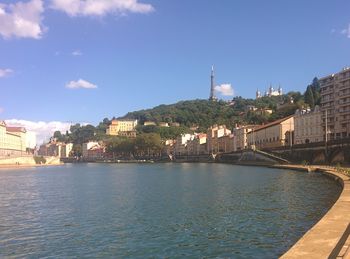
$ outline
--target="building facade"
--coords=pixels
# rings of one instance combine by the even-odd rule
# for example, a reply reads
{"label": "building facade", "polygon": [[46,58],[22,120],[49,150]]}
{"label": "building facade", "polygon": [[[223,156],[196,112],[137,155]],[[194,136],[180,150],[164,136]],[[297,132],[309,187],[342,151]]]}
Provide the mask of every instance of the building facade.
{"label": "building facade", "polygon": [[193,139],[193,140],[188,141],[188,148],[187,146],[190,155],[200,155],[207,154],[207,135],[203,133],[198,133],[200,134],[195,134],[195,136]]}
{"label": "building facade", "polygon": [[319,142],[323,141],[324,132],[322,126],[322,114],[319,106],[316,106],[314,110],[307,109],[301,110],[297,110],[294,117],[294,144],[305,144]]}
{"label": "building facade", "polygon": [[73,149],[73,143],[67,143],[63,145],[62,144],[61,151],[61,157],[64,158],[68,158],[70,156],[71,152]]}
{"label": "building facade", "polygon": [[231,134],[231,130],[227,129],[225,125],[219,125],[221,126],[213,125],[215,126],[210,127],[207,132],[207,147],[208,153],[212,154],[225,152],[225,144],[223,145],[222,146],[223,140],[220,140],[220,138],[227,136]]}
{"label": "building facade", "polygon": [[106,133],[107,135],[118,136],[135,137],[136,135],[136,127],[138,123],[138,121],[136,120],[112,120],[111,124],[109,126],[106,131]]}
{"label": "building facade", "polygon": [[180,156],[186,155],[190,155],[190,151],[187,144],[195,138],[195,135],[189,134],[182,134],[176,138],[175,149],[174,147],[175,155]]}
{"label": "building facade", "polygon": [[256,126],[257,125],[245,125],[247,126],[243,126],[237,127],[233,129],[234,141],[234,151],[238,151],[243,150],[248,148],[248,141],[247,134],[253,130]]}
{"label": "building facade", "polygon": [[83,143],[82,146],[82,154],[83,158],[89,158],[89,150],[100,148],[100,146],[98,142],[89,141],[91,142]]}
{"label": "building facade", "polygon": [[0,121],[0,156],[4,157],[13,156],[19,156],[25,154],[26,150],[26,129],[22,127],[8,127],[4,121]]}
{"label": "building facade", "polygon": [[[319,80],[321,95],[321,101],[322,123],[323,131],[325,135],[327,131],[327,139],[329,140],[346,138],[350,137],[350,68],[344,68],[343,70],[335,74],[329,75],[320,79]],[[327,117],[327,123],[325,122]],[[324,140],[326,137],[324,134]]]}
{"label": "building facade", "polygon": [[293,115],[288,117],[284,118],[258,127],[248,133],[248,145],[253,148],[261,149],[278,147],[292,145],[293,141],[294,127],[294,119]]}
{"label": "building facade", "polygon": [[218,138],[217,140],[217,144],[218,152],[223,153],[229,153],[234,151],[234,135],[232,134],[228,134]]}

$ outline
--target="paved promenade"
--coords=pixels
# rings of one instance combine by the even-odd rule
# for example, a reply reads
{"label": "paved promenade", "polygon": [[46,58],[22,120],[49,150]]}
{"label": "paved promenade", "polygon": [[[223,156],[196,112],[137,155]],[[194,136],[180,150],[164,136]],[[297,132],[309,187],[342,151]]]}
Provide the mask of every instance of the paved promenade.
{"label": "paved promenade", "polygon": [[293,258],[339,258],[350,259],[350,240],[349,236],[350,232],[350,179],[348,175],[338,172],[333,168],[330,167],[316,166],[281,165],[275,167],[282,168],[287,168],[308,171],[312,171],[324,173],[338,181],[343,187],[342,193],[337,201],[321,220],[314,226],[289,250],[280,258],[286,259]]}

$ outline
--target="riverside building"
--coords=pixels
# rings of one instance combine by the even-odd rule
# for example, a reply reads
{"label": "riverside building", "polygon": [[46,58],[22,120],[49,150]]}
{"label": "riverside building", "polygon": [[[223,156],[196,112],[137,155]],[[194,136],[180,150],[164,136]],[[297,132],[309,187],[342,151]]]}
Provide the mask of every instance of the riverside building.
{"label": "riverside building", "polygon": [[136,127],[138,123],[138,121],[136,120],[112,120],[112,121],[108,128],[107,127],[106,133],[107,135],[118,136],[132,137],[136,137]]}
{"label": "riverside building", "polygon": [[326,76],[320,79],[319,80],[321,95],[321,104],[322,120],[322,124],[324,135],[324,139],[326,138],[325,134],[327,131],[327,139],[329,140],[346,138],[350,137],[350,68],[344,68],[343,70],[337,73]]}
{"label": "riverside building", "polygon": [[0,157],[19,156],[25,154],[26,150],[26,129],[23,127],[8,127],[4,121],[0,121]]}
{"label": "riverside building", "polygon": [[180,156],[186,155],[190,155],[190,150],[188,145],[190,141],[194,140],[195,136],[196,135],[188,134],[182,134],[176,138],[175,149],[174,147],[175,155]]}
{"label": "riverside building", "polygon": [[200,155],[207,154],[207,135],[203,133],[198,133],[200,134],[195,134],[194,138],[192,140],[188,141],[188,146],[189,154],[192,155]]}
{"label": "riverside building", "polygon": [[294,117],[294,144],[305,144],[323,141],[324,132],[321,124],[321,120],[322,114],[319,106],[315,106],[314,110],[307,109],[297,110]]}
{"label": "riverside building", "polygon": [[231,148],[231,144],[226,142],[228,141],[232,141],[232,148],[233,146],[233,137],[225,138],[225,136],[227,136],[231,135],[231,130],[227,129],[225,125],[219,125],[221,126],[213,125],[215,126],[210,127],[207,132],[207,149],[210,154],[220,153],[225,152],[227,152],[229,146]]}
{"label": "riverside building", "polygon": [[264,125],[259,126],[248,133],[248,143],[250,147],[261,149],[272,148],[291,145],[293,144],[294,124],[294,116],[290,116]]}
{"label": "riverside building", "polygon": [[248,141],[247,134],[252,131],[255,127],[258,127],[255,125],[247,125],[243,126],[237,127],[233,129],[234,141],[234,148],[233,146],[234,151],[238,151],[243,150],[248,148]]}

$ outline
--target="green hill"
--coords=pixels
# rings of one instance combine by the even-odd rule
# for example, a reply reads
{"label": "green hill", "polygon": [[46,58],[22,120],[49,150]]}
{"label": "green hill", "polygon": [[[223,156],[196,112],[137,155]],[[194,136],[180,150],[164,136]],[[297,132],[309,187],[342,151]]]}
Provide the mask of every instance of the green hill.
{"label": "green hill", "polygon": [[230,127],[232,127],[236,124],[256,123],[257,124],[267,122],[271,119],[275,119],[281,116],[289,115],[295,111],[296,106],[292,104],[290,111],[282,114],[274,114],[274,116],[258,115],[252,112],[247,112],[247,106],[252,105],[258,108],[267,108],[276,111],[278,104],[288,97],[285,96],[280,97],[264,97],[257,100],[249,99],[244,99],[238,96],[229,102],[221,101],[197,100],[181,101],[177,103],[168,105],[160,105],[153,108],[128,113],[119,119],[138,119],[141,125],[146,121],[152,121],[157,123],[162,122],[177,122],[186,127],[190,127],[197,126],[201,129],[206,129],[214,124],[224,124]]}
{"label": "green hill", "polygon": [[[119,119],[137,119],[141,125],[146,121],[152,121],[157,123],[162,122],[175,122],[179,123],[184,127],[189,128],[195,126],[199,127],[199,130],[204,130],[214,124],[224,124],[231,128],[236,124],[260,124],[279,119],[290,115],[294,113],[296,109],[303,107],[313,107],[320,104],[320,89],[318,79],[314,78],[312,82],[308,87],[304,95],[299,92],[290,92],[281,96],[264,97],[257,99],[245,99],[241,97],[234,97],[231,102],[221,101],[212,101],[199,99],[195,100],[181,101],[174,104],[166,105],[160,105],[153,108],[128,113]],[[271,114],[259,114],[259,112],[248,111],[247,107],[251,105],[259,109],[270,109],[274,112]]]}

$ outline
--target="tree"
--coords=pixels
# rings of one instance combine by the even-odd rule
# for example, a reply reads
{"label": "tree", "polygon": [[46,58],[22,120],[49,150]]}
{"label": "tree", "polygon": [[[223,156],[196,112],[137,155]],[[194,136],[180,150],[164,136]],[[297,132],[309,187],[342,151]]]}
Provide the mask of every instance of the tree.
{"label": "tree", "polygon": [[309,105],[311,109],[312,108],[313,109],[315,105],[315,102],[313,94],[312,87],[309,85],[307,88],[307,89],[304,95],[305,103]]}
{"label": "tree", "polygon": [[74,144],[71,152],[71,155],[75,157],[81,157],[82,155],[82,145],[80,144]]}
{"label": "tree", "polygon": [[53,135],[53,137],[58,139],[62,139],[62,135],[60,131],[55,131]]}
{"label": "tree", "polygon": [[321,100],[320,89],[320,85],[317,77],[315,77],[312,82],[311,87],[312,92],[313,94],[314,100],[314,104],[316,105],[320,105]]}

